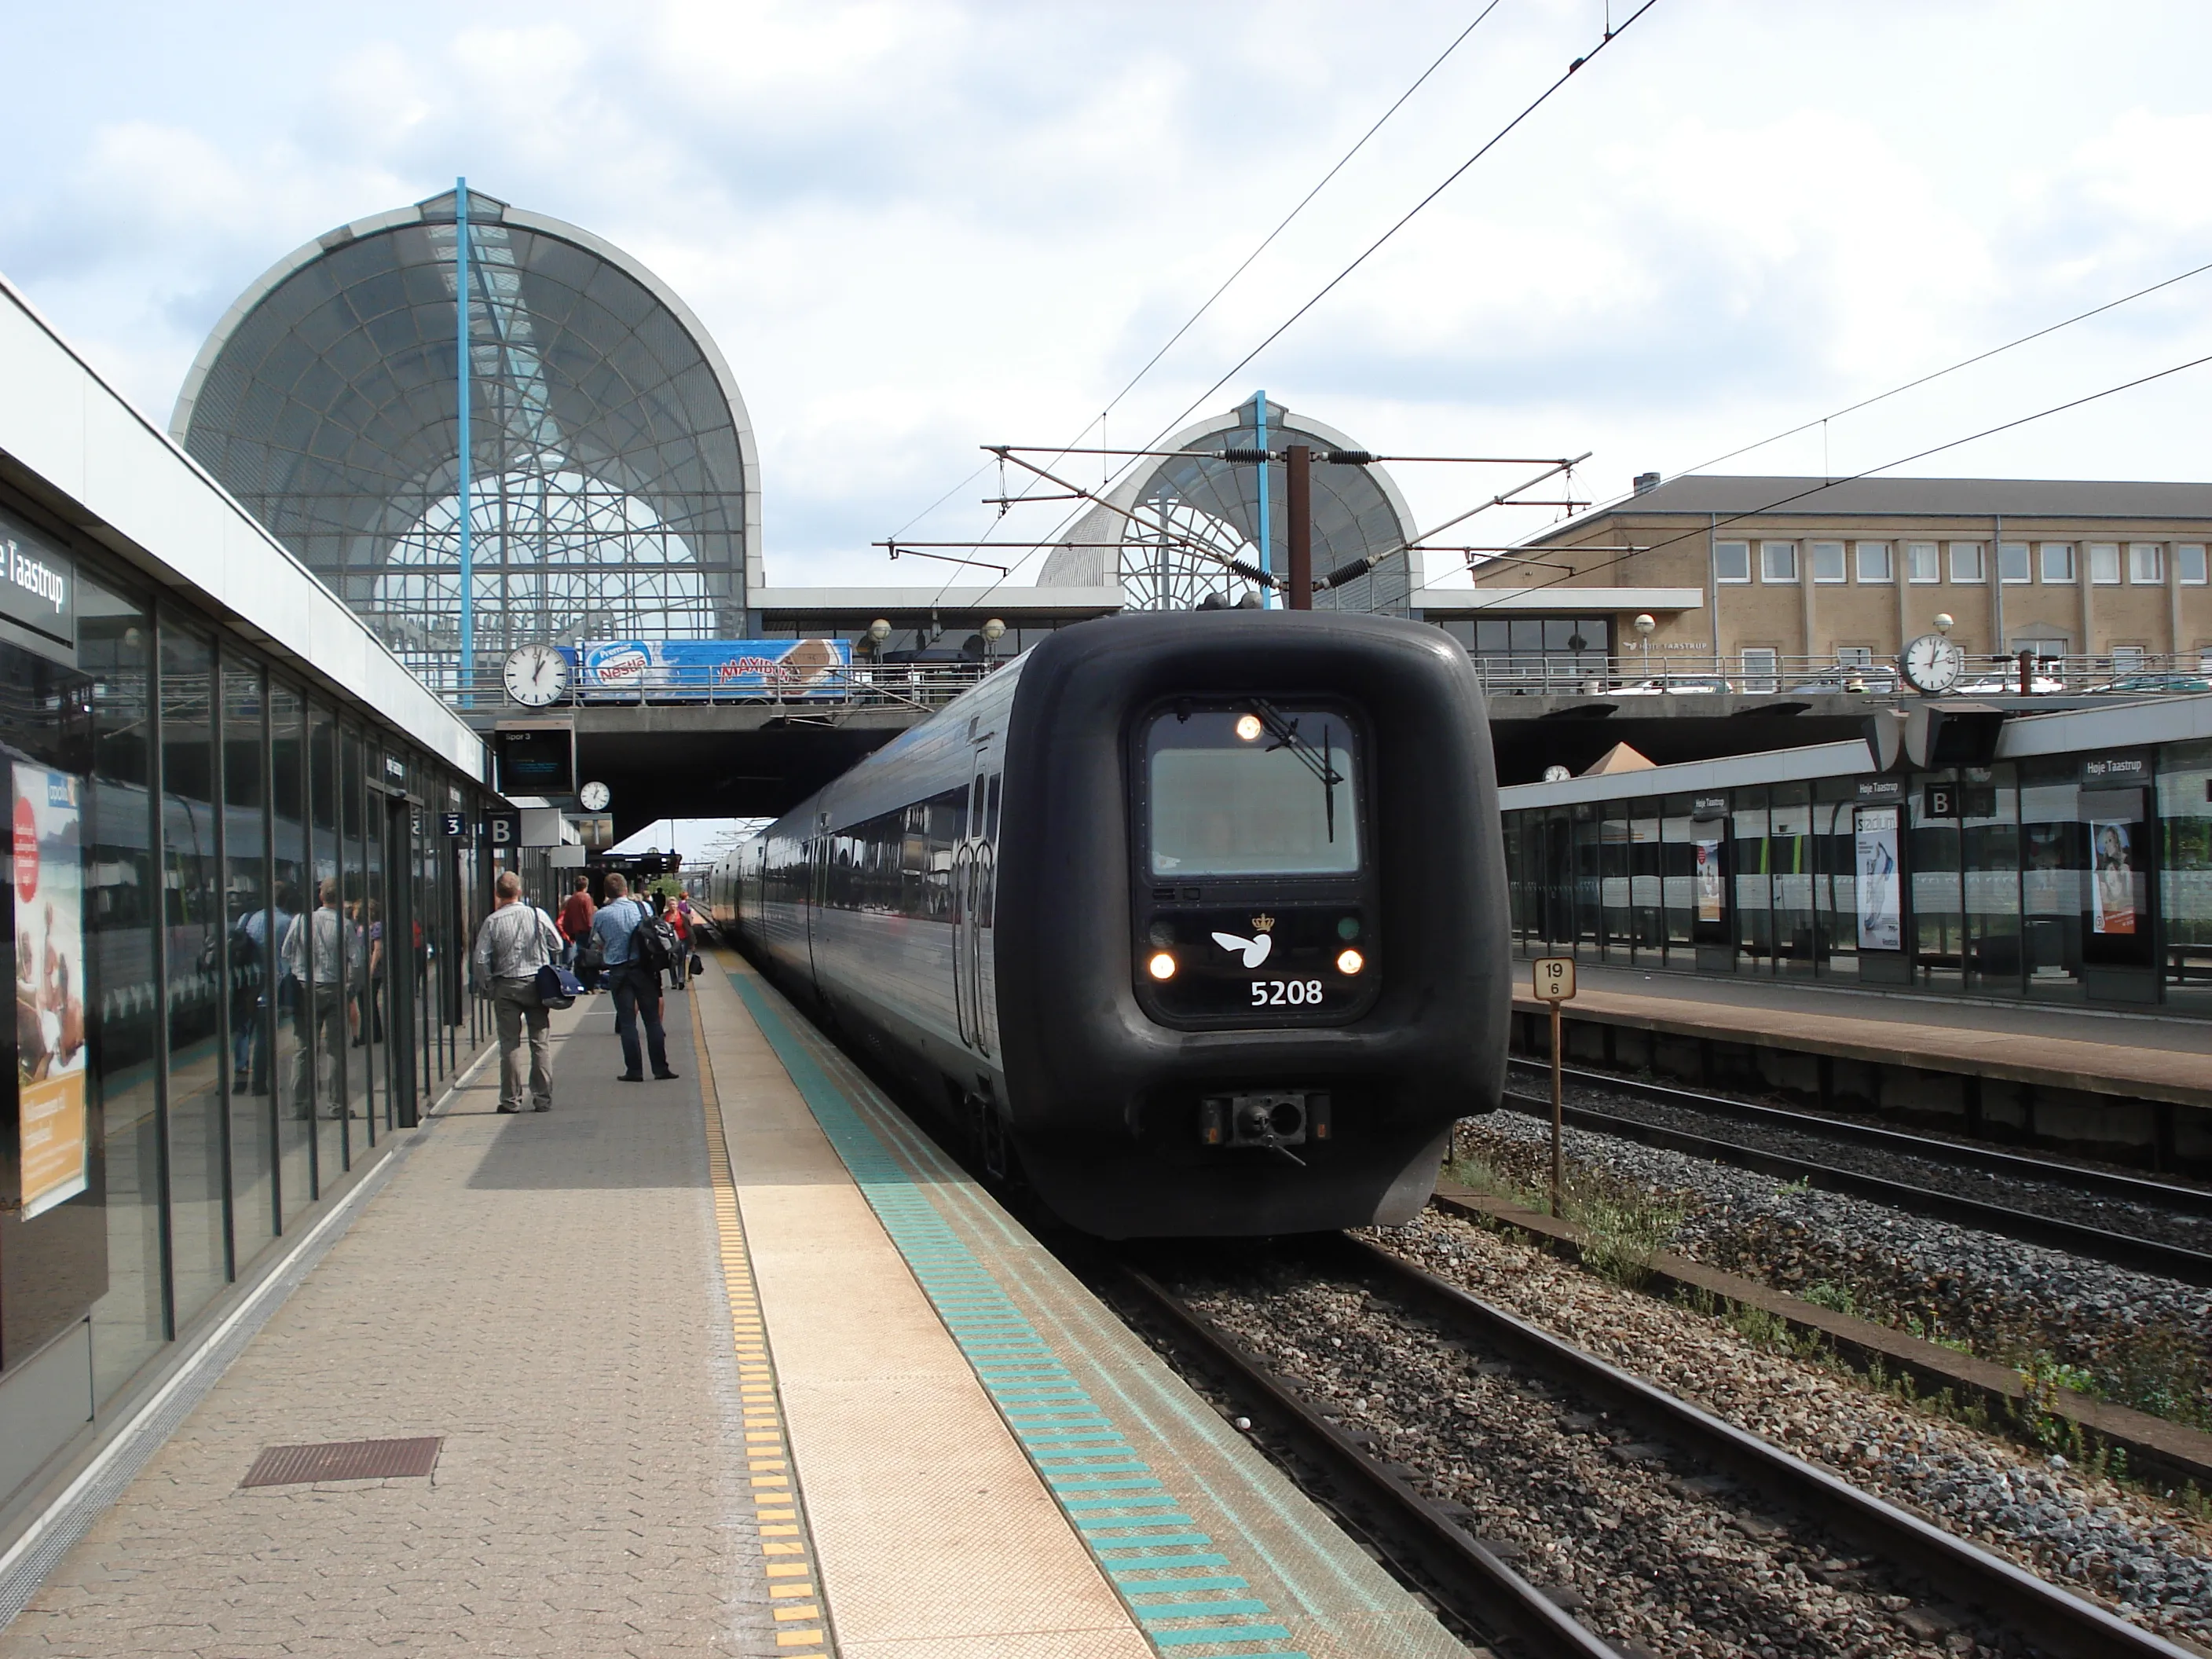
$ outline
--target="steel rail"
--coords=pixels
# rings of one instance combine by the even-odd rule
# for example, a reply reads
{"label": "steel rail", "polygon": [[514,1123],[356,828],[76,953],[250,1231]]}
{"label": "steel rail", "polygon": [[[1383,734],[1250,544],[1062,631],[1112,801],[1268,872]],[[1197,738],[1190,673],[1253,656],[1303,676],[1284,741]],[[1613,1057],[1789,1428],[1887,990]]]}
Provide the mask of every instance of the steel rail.
{"label": "steel rail", "polygon": [[[1562,1069],[1565,1080],[1716,1115],[1797,1130],[1826,1138],[1997,1173],[2069,1186],[2081,1190],[2212,1218],[2212,1190],[2178,1185],[2066,1162],[2005,1152],[1996,1148],[1920,1136],[1908,1133],[1575,1067]],[[1509,1064],[1533,1073],[1549,1075],[1546,1062],[1514,1057]]]}
{"label": "steel rail", "polygon": [[[1999,1205],[1583,1107],[1564,1106],[1561,1117],[1569,1125],[1877,1202],[1888,1207],[2203,1287],[2212,1287],[2212,1254]],[[1535,1115],[1549,1117],[1550,1100],[1507,1091],[1506,1103]]]}
{"label": "steel rail", "polygon": [[1946,1599],[1974,1607],[2027,1639],[2033,1650],[2061,1659],[2185,1659],[2185,1650],[1786,1451],[1565,1342],[1372,1244],[1345,1236],[1334,1242],[1350,1264],[1483,1341],[1643,1424],[1678,1449],[1881,1556],[1891,1567]]}
{"label": "steel rail", "polygon": [[1328,1498],[1340,1521],[1468,1626],[1513,1644],[1533,1659],[1620,1659],[1617,1650],[1589,1631],[1453,1521],[1443,1507],[1420,1494],[1409,1480],[1371,1455],[1349,1433],[1309,1407],[1246,1350],[1139,1268],[1118,1261],[1113,1269],[1120,1287],[1169,1330],[1172,1339],[1222,1378],[1244,1410],[1288,1442],[1297,1455],[1330,1483]]}

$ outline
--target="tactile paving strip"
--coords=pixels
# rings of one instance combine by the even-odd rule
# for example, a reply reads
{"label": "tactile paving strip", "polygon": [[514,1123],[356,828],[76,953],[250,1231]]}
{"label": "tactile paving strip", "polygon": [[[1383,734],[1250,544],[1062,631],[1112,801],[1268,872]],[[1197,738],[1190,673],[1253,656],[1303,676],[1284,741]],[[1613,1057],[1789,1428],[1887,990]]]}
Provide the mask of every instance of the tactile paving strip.
{"label": "tactile paving strip", "polygon": [[[835,1653],[830,1626],[785,1434],[775,1374],[714,1091],[702,1086],[709,1176],[742,1403],[749,1490],[771,1604],[776,1651],[799,1656]],[[702,1060],[707,1051],[693,998],[695,1035]]]}
{"label": "tactile paving strip", "polygon": [[933,1206],[747,975],[732,973],[731,980],[798,1091],[1054,1496],[1121,1596],[1157,1653],[1188,1659],[1308,1659],[1245,1578],[1232,1572],[1233,1561],[1194,1522]]}

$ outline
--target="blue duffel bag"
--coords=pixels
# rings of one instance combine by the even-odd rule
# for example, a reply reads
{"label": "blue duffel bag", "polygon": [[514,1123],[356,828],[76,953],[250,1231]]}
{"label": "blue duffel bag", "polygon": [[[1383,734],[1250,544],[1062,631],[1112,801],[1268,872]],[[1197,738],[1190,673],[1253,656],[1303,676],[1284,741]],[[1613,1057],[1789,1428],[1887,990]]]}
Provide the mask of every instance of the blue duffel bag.
{"label": "blue duffel bag", "polygon": [[541,1005],[548,1009],[564,1009],[571,1006],[577,998],[586,994],[586,988],[574,971],[566,966],[550,963],[538,969],[535,978],[535,988]]}

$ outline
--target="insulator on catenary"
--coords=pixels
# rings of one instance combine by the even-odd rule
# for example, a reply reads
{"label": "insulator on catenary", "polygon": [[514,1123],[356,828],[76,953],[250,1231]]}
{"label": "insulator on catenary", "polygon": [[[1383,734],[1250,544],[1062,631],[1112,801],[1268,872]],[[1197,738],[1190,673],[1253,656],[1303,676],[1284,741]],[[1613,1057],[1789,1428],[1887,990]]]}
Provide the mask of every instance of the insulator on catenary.
{"label": "insulator on catenary", "polygon": [[1266,588],[1274,588],[1278,584],[1273,576],[1245,562],[1233,559],[1229,562],[1229,568],[1249,581]]}
{"label": "insulator on catenary", "polygon": [[1325,453],[1324,459],[1330,464],[1364,466],[1374,464],[1377,457],[1370,453],[1361,450],[1333,449]]}
{"label": "insulator on catenary", "polygon": [[1255,447],[1231,447],[1217,452],[1218,458],[1226,462],[1255,464],[1269,461],[1274,459],[1271,451]]}
{"label": "insulator on catenary", "polygon": [[1329,590],[1342,583],[1350,581],[1366,573],[1375,562],[1370,557],[1361,557],[1327,574],[1314,583],[1316,590]]}

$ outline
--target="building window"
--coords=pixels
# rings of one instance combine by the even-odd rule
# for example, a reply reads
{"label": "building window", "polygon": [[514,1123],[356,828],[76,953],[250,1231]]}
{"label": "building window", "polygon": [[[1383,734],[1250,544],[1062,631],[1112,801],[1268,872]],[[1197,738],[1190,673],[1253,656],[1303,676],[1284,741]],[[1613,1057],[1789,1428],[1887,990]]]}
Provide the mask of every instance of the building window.
{"label": "building window", "polygon": [[1954,542],[1949,544],[1951,578],[1954,584],[1978,585],[1985,580],[1983,544],[1976,542]]}
{"label": "building window", "polygon": [[2112,654],[2113,670],[2116,675],[2140,674],[2144,666],[2146,647],[2137,645],[2114,645]]}
{"label": "building window", "polygon": [[1723,541],[1714,544],[1714,567],[1716,581],[1723,583],[1746,583],[1750,580],[1749,544],[1739,541]]}
{"label": "building window", "polygon": [[1941,580],[1938,544],[1931,542],[1914,542],[1906,544],[1906,568],[1909,582],[1918,584],[1933,584]]}
{"label": "building window", "polygon": [[2065,639],[2021,637],[2014,640],[2014,651],[2015,655],[2023,651],[2032,653],[2037,659],[2061,659],[2068,653],[2068,642]]}
{"label": "building window", "polygon": [[1856,546],[1858,580],[1862,583],[1890,583],[1894,580],[1891,545],[1885,542],[1859,542]]}
{"label": "building window", "polygon": [[1998,568],[2000,581],[2006,584],[2024,584],[2032,581],[2030,547],[2026,544],[2000,544],[1998,549]]}
{"label": "building window", "polygon": [[2181,585],[2206,585],[2208,577],[2206,548],[2204,544],[2182,544],[2175,547],[2176,580]]}
{"label": "building window", "polygon": [[1798,580],[1797,547],[1796,542],[1761,542],[1761,580],[1769,583],[1794,583]]}
{"label": "building window", "polygon": [[2129,547],[2129,581],[2136,585],[2162,585],[2164,581],[2163,545],[2159,544],[2131,544]]}
{"label": "building window", "polygon": [[1844,544],[1838,542],[1816,542],[1811,544],[1811,567],[1815,583],[1843,583],[1847,580]]}
{"label": "building window", "polygon": [[2041,580],[2049,584],[2071,584],[2076,580],[2074,546],[2070,544],[2046,543],[2040,545]]}
{"label": "building window", "polygon": [[1871,667],[1874,663],[1874,648],[1867,646],[1838,646],[1836,652],[1838,663],[1841,666],[1863,669]]}
{"label": "building window", "polygon": [[1742,669],[1740,689],[1748,692],[1772,692],[1778,689],[1779,650],[1771,647],[1753,647],[1741,652]]}
{"label": "building window", "polygon": [[2095,585],[2117,585],[2120,580],[2120,550],[2118,544],[2087,544],[2087,559],[2090,581]]}

